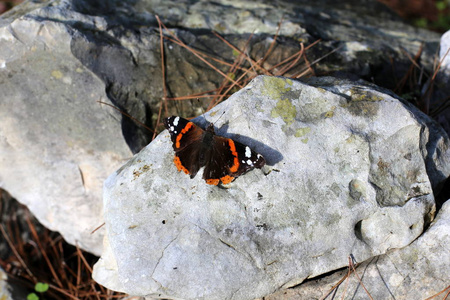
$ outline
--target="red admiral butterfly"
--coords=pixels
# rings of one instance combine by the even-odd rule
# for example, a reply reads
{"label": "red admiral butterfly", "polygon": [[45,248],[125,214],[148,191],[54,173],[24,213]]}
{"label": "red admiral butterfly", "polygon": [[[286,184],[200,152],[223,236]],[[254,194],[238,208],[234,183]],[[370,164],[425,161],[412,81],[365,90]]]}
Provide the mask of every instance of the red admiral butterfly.
{"label": "red admiral butterfly", "polygon": [[175,116],[164,119],[164,125],[169,131],[175,152],[174,163],[178,170],[190,175],[191,178],[195,177],[199,169],[204,166],[203,178],[207,184],[216,185],[220,183],[227,184],[231,182],[236,178],[246,172],[255,168],[262,168],[265,164],[265,160],[263,156],[253,151],[247,146],[225,137],[217,136],[212,123],[204,130],[188,120]]}

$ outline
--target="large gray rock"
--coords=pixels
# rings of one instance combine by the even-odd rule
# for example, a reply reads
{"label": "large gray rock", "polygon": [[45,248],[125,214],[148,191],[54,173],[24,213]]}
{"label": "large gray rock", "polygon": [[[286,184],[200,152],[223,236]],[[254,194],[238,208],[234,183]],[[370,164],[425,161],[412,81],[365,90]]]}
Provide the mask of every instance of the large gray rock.
{"label": "large gray rock", "polygon": [[0,100],[0,187],[6,190],[23,204],[27,205],[40,222],[50,229],[60,232],[67,241],[99,255],[102,250],[103,229],[92,235],[94,229],[103,223],[101,192],[104,179],[133,155],[121,134],[120,115],[109,107],[98,104],[97,100],[109,102],[104,85],[101,80],[72,55],[71,46],[73,34],[63,23],[30,19],[18,19],[0,28],[0,89],[2,93]]}
{"label": "large gray rock", "polygon": [[[440,39],[437,34],[414,28],[401,22],[375,0],[317,1],[253,1],[205,1],[189,2],[144,0],[134,1],[49,0],[45,1],[28,1],[0,17],[0,88],[2,92],[0,100],[0,150],[2,154],[0,168],[0,186],[30,208],[43,224],[62,233],[68,241],[96,254],[100,254],[102,230],[91,236],[90,231],[101,223],[101,181],[128,158],[150,142],[151,134],[127,118],[123,118],[110,108],[101,107],[95,100],[109,101],[145,124],[155,126],[163,89],[157,14],[173,33],[191,47],[230,62],[236,59],[230,47],[220,41],[211,31],[218,32],[234,45],[247,48],[246,53],[256,60],[264,57],[270,47],[272,53],[263,64],[269,68],[300,50],[299,41],[307,45],[321,38],[321,45],[306,51],[310,62],[337,50],[313,66],[317,72],[349,72],[392,88],[391,58],[401,77],[411,64],[404,49],[413,57],[424,44],[421,62],[430,69]],[[224,78],[185,49],[165,40],[166,85],[169,96],[183,96],[216,89]],[[181,110],[184,116],[199,115],[198,101],[169,102],[169,110]],[[283,20],[275,47],[271,47],[280,20]],[[226,74],[230,66],[217,65]],[[289,74],[301,71],[305,66],[299,66]],[[250,32],[257,33],[249,40]]]}
{"label": "large gray rock", "polygon": [[[450,281],[450,251],[448,245],[450,245],[450,201],[446,201],[433,223],[426,232],[410,245],[402,249],[389,250],[386,254],[367,261],[358,266],[357,271],[364,285],[374,299],[421,300],[429,298],[447,288]],[[369,299],[356,276],[352,274],[349,280],[342,283],[337,290],[333,292],[333,287],[349,272],[345,270],[318,280],[311,280],[295,288],[284,290],[265,297],[266,300],[287,300],[320,299],[332,291],[335,299]],[[441,299],[446,292],[436,299]]]}
{"label": "large gray rock", "polygon": [[[107,235],[104,254],[93,270],[95,280],[111,289],[137,295],[191,299],[250,299],[263,296],[278,289],[294,286],[306,279],[346,266],[351,253],[357,261],[364,261],[392,249],[405,247],[417,238],[434,216],[435,206],[433,191],[450,173],[449,141],[446,134],[416,109],[386,93],[362,83],[353,83],[327,78],[312,79],[308,84],[283,78],[260,76],[224,103],[214,108],[206,117],[209,122],[214,121],[219,133],[247,144],[266,157],[268,165],[264,171],[256,170],[240,177],[226,189],[206,185],[199,174],[193,179],[177,171],[172,161],[173,153],[168,132],[164,132],[130,161],[106,180],[104,190],[104,204]],[[205,125],[205,120],[201,118],[196,121]]]}

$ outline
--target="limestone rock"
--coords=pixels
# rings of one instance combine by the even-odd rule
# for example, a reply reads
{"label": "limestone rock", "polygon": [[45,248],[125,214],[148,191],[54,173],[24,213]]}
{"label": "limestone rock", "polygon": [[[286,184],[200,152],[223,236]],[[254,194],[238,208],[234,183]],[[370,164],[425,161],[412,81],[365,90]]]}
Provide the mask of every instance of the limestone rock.
{"label": "limestone rock", "polygon": [[[84,249],[97,254],[101,251],[102,230],[91,236],[91,230],[102,223],[100,186],[103,179],[134,153],[138,152],[150,141],[151,135],[128,118],[123,118],[111,109],[100,106],[96,100],[112,103],[147,125],[154,126],[162,93],[162,81],[158,26],[155,15],[159,15],[172,32],[193,48],[210,53],[229,63],[235,59],[231,48],[217,39],[211,30],[218,32],[234,45],[241,47],[248,43],[248,53],[255,59],[262,58],[271,46],[279,23],[283,19],[273,56],[265,62],[271,67],[300,50],[299,41],[307,45],[321,38],[320,46],[307,51],[310,62],[323,57],[328,58],[313,66],[316,71],[351,73],[389,87],[393,85],[391,58],[402,76],[411,64],[403,49],[413,56],[423,47],[421,62],[427,69],[431,68],[439,40],[438,34],[414,28],[401,22],[375,0],[317,1],[253,1],[200,1],[181,4],[177,1],[156,1],[150,0],[128,1],[57,0],[26,2],[0,17],[0,87],[3,95],[0,101],[0,160],[0,186],[30,208],[43,224],[62,233],[69,242],[78,243]],[[217,72],[206,66],[188,51],[166,40],[165,48],[167,88],[170,96],[182,96],[215,89],[224,79]],[[200,113],[196,101],[184,101],[177,106],[189,116]],[[217,66],[227,73],[229,66]],[[256,32],[252,39],[248,40],[250,32]]]}
{"label": "limestone rock", "polygon": [[101,192],[104,179],[132,155],[121,134],[120,115],[110,108],[97,103],[97,99],[109,103],[103,83],[71,53],[72,32],[62,23],[19,18],[0,28],[1,41],[0,46],[0,88],[2,95],[0,102],[0,186],[29,208],[42,224],[51,229],[60,232],[67,241],[93,253],[100,254],[103,236],[103,229],[92,235],[94,229],[103,223]]}
{"label": "limestone rock", "polygon": [[[104,208],[107,236],[104,255],[94,269],[94,279],[109,288],[135,295],[189,299],[251,299],[264,296],[278,289],[291,287],[305,280],[346,266],[350,253],[358,261],[364,261],[396,248],[402,248],[414,241],[433,218],[435,207],[433,191],[450,173],[448,138],[429,118],[391,94],[362,82],[355,83],[328,78],[313,79],[306,83],[283,78],[260,76],[225,102],[216,107],[204,117],[218,128],[218,134],[231,137],[250,146],[265,157],[268,165],[265,170],[255,170],[238,178],[226,189],[206,185],[199,174],[193,179],[177,171],[172,161],[173,153],[168,132],[163,132],[147,147],[106,180],[104,190]],[[203,117],[194,121],[204,126],[206,122]]]}
{"label": "limestone rock", "polygon": [[[402,249],[390,250],[385,255],[379,256],[365,262],[358,267],[357,271],[369,293],[375,299],[420,300],[428,298],[447,288],[450,280],[450,252],[448,246],[450,242],[450,201],[446,201],[430,228],[413,243]],[[268,300],[286,300],[321,299],[331,291],[333,286],[348,272],[344,270],[318,280],[311,280],[297,287],[277,292],[264,298]],[[356,276],[352,275],[349,281],[341,284],[334,296],[337,299],[368,299],[368,295],[361,286]],[[346,297],[342,298],[345,293]]]}

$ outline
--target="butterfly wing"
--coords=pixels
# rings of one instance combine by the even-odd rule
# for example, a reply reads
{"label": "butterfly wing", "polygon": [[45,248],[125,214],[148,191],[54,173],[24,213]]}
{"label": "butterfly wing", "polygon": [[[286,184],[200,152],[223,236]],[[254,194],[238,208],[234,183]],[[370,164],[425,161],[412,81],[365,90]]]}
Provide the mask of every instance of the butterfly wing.
{"label": "butterfly wing", "polygon": [[233,151],[234,147],[234,141],[230,139],[218,136],[214,136],[212,146],[206,158],[206,162],[205,167],[203,174],[203,178],[207,184],[217,185],[221,182],[227,184],[236,178],[232,175],[233,171],[237,171],[238,158],[237,153]]}
{"label": "butterfly wing", "polygon": [[261,169],[265,164],[266,162],[263,156],[252,150],[250,147],[235,141],[234,140],[236,151],[238,154],[239,165],[238,172],[234,173],[235,177],[239,176],[255,168]]}
{"label": "butterfly wing", "polygon": [[204,130],[197,126],[193,123],[181,117],[172,116],[164,120],[164,125],[169,131],[173,144],[173,148],[175,152],[174,162],[178,170],[179,171],[183,171],[192,178],[196,175],[201,166],[199,162],[199,154],[202,148],[201,146]]}
{"label": "butterfly wing", "polygon": [[164,120],[164,125],[169,131],[175,153],[174,162],[179,172],[183,171],[188,174],[193,178],[201,167],[205,166],[203,177],[207,184],[217,185],[221,182],[223,184],[228,184],[236,178],[246,172],[255,168],[262,168],[265,164],[264,158],[249,147],[231,139],[215,135],[212,123],[206,131],[197,126],[193,123],[180,117],[172,116]]}
{"label": "butterfly wing", "polygon": [[234,180],[237,177],[254,168],[261,168],[265,163],[264,158],[259,154],[255,152],[248,147],[231,139],[219,136],[214,136],[214,141],[213,141],[210,155],[208,155],[203,177],[205,179],[206,183],[216,185],[220,182],[223,184],[227,184]]}

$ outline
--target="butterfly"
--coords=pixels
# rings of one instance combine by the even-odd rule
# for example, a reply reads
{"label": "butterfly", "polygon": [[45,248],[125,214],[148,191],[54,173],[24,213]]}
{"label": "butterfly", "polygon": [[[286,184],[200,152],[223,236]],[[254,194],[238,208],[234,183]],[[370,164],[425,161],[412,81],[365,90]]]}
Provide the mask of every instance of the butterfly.
{"label": "butterfly", "polygon": [[192,122],[177,116],[172,116],[163,120],[164,124],[170,133],[173,144],[173,148],[175,152],[174,163],[178,170],[190,175],[191,179],[195,177],[201,167],[205,167],[203,173],[203,178],[209,185],[227,184],[231,182],[240,175],[255,168],[261,169],[266,163],[264,157],[251,149],[250,147],[225,137],[219,136],[215,134],[214,126],[212,123],[204,130]]}

